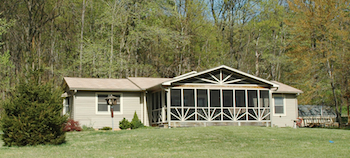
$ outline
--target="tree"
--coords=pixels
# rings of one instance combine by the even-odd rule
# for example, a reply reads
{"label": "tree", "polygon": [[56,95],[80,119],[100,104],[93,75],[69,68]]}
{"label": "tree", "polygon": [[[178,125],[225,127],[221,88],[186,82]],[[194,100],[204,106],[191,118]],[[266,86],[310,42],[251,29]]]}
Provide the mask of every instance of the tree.
{"label": "tree", "polygon": [[[0,92],[2,96],[2,100],[5,100],[7,92],[9,92],[12,86],[11,85],[11,81],[14,75],[13,72],[14,65],[10,58],[11,57],[9,51],[3,51],[5,52],[0,52]],[[7,20],[0,18],[0,48],[1,48],[3,44],[2,41],[3,41],[2,34],[6,33],[9,27],[13,26],[13,22],[8,22]],[[0,15],[1,17],[1,13]]]}
{"label": "tree", "polygon": [[303,86],[306,91],[302,98],[301,102],[311,102],[321,104],[334,105],[337,116],[337,122],[341,123],[341,115],[340,90],[338,78],[342,78],[338,70],[349,66],[339,65],[341,62],[340,54],[347,51],[349,31],[348,25],[350,21],[348,13],[349,7],[346,0],[331,1],[315,0],[306,1],[302,0],[288,1],[291,12],[291,18],[286,21],[291,30],[293,37],[290,41],[289,52],[289,56],[295,59],[294,64],[299,66],[294,70],[295,77],[300,77],[304,84]]}
{"label": "tree", "polygon": [[23,79],[12,93],[12,97],[5,102],[3,106],[3,111],[1,119],[1,128],[4,133],[2,137],[5,146],[19,146],[45,144],[60,144],[65,142],[65,130],[63,132],[64,124],[67,120],[66,116],[62,116],[62,100],[60,97],[61,91],[53,88],[50,83],[41,83],[38,74],[39,70],[34,71],[30,71],[27,79]]}
{"label": "tree", "polygon": [[131,126],[131,129],[136,129],[142,127],[144,127],[143,123],[140,121],[136,112],[137,111],[135,111],[132,121],[130,122]]}

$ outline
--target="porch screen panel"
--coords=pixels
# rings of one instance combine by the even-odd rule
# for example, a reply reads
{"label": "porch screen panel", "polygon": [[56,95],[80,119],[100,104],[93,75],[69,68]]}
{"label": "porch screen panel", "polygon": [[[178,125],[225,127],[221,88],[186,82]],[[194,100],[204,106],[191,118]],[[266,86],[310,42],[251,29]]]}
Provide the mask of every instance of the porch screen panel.
{"label": "porch screen panel", "polygon": [[260,102],[260,107],[269,107],[269,92],[265,90],[261,90],[260,93],[260,101],[259,104]]}
{"label": "porch screen panel", "polygon": [[236,107],[246,107],[245,94],[245,90],[236,90],[235,93],[235,97]]}
{"label": "porch screen panel", "polygon": [[163,104],[162,106],[162,92],[159,92],[159,102],[160,100],[159,104],[159,108],[162,108]]}
{"label": "porch screen panel", "polygon": [[233,107],[233,91],[231,90],[223,90],[223,106],[226,107]]}
{"label": "porch screen panel", "polygon": [[109,96],[106,94],[98,94],[98,112],[108,112],[108,106],[106,102],[105,98]]}
{"label": "porch screen panel", "polygon": [[207,90],[203,90],[199,89],[197,91],[197,106],[200,107],[208,107],[208,97]]}
{"label": "porch screen panel", "polygon": [[184,100],[184,107],[195,107],[195,103],[194,98],[195,100],[194,95],[194,90],[192,89],[185,89],[183,90]]}
{"label": "porch screen panel", "polygon": [[168,102],[167,101],[167,95],[168,93],[169,92],[165,91],[165,96],[164,94],[165,100],[164,98],[165,102],[163,103],[165,103],[165,107],[167,107]]}
{"label": "porch screen panel", "polygon": [[155,100],[154,109],[158,109],[159,107],[159,92],[156,92],[155,95]]}
{"label": "porch screen panel", "polygon": [[181,94],[181,90],[179,89],[171,89],[171,106],[176,107],[181,107],[181,97],[182,99]]}
{"label": "porch screen panel", "polygon": [[151,93],[151,110],[155,109],[154,108],[155,102],[154,96],[154,93]]}
{"label": "porch screen panel", "polygon": [[221,99],[220,94],[220,90],[210,90],[210,107],[221,107],[220,101]]}
{"label": "porch screen panel", "polygon": [[257,98],[257,91],[255,90],[248,90],[248,107],[258,107]]}

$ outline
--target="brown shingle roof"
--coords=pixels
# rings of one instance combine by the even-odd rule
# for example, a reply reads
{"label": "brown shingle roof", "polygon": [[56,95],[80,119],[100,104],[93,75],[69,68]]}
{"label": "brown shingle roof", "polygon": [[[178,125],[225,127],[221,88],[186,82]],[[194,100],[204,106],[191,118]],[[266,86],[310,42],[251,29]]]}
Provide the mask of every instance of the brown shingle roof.
{"label": "brown shingle roof", "polygon": [[293,94],[302,93],[304,92],[300,90],[295,88],[279,82],[275,81],[270,81],[272,82],[279,85],[278,89],[275,91],[272,92],[275,93],[291,93]]}
{"label": "brown shingle roof", "polygon": [[143,90],[145,90],[152,87],[159,85],[164,82],[171,80],[173,79],[171,78],[156,78],[140,77],[129,77],[128,79],[135,84],[140,88]]}
{"label": "brown shingle roof", "polygon": [[130,81],[131,80],[125,79],[108,79],[102,78],[104,79],[98,78],[80,78],[68,77],[64,77],[64,79],[70,90],[95,90],[114,91],[140,91],[142,90]]}

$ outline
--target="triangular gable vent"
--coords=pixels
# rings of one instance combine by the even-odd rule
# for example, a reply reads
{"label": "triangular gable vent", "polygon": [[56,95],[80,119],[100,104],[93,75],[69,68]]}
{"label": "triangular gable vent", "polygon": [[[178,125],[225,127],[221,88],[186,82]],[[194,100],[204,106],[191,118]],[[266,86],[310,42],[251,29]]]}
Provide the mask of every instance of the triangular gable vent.
{"label": "triangular gable vent", "polygon": [[176,83],[192,83],[213,84],[225,85],[230,84],[253,84],[269,86],[278,87],[278,85],[268,81],[249,74],[240,71],[223,65],[215,68],[185,76],[181,78],[180,76],[175,78],[173,80],[166,82],[163,83],[163,85],[170,85]]}

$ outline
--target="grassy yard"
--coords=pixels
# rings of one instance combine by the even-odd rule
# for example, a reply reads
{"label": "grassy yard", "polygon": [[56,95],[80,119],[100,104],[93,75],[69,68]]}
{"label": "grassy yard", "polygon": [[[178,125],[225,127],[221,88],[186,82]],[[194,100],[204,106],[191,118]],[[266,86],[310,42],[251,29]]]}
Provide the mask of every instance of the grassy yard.
{"label": "grassy yard", "polygon": [[[302,128],[298,129],[286,128],[256,127],[195,127],[193,128],[186,128],[164,129],[150,128],[127,131],[97,131],[75,132],[67,133],[67,143],[57,146],[46,145],[23,147],[0,147],[0,157],[60,157],[158,157],[320,157],[350,157],[350,130],[324,129],[312,129]],[[1,140],[0,145],[4,144]],[[335,143],[329,143],[330,140]]]}

